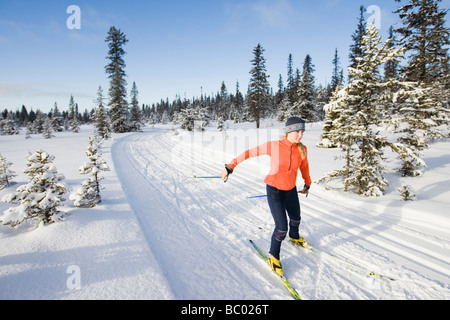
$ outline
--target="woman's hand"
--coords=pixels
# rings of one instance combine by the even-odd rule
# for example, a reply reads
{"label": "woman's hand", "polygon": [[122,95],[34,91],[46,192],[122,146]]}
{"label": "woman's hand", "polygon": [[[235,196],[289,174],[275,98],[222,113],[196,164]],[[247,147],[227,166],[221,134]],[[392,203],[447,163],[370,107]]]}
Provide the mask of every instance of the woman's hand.
{"label": "woman's hand", "polygon": [[226,168],[222,171],[221,175],[223,179],[223,180],[227,179],[229,174]]}
{"label": "woman's hand", "polygon": [[225,183],[226,182],[227,182],[229,176],[233,171],[233,169],[229,166],[226,163],[225,168],[222,172],[221,175]]}
{"label": "woman's hand", "polygon": [[307,197],[309,193],[310,186],[305,184],[303,190],[299,191],[299,193],[307,195],[305,196]]}

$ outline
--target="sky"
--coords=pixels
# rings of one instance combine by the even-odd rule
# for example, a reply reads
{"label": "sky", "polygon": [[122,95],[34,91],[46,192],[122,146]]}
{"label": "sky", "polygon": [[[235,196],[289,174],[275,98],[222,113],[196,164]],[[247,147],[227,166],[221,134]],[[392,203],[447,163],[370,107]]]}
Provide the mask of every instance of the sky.
{"label": "sky", "polygon": [[[224,81],[229,93],[234,93],[238,81],[242,94],[247,91],[254,48],[260,43],[263,48],[270,83],[275,92],[280,73],[286,85],[288,56],[292,54],[294,68],[302,69],[305,56],[309,54],[315,67],[316,84],[325,85],[330,82],[333,67],[332,61],[337,48],[343,70],[347,69],[349,46],[358,21],[360,5],[375,10],[365,12],[366,19],[373,19],[378,25],[380,35],[386,40],[390,25],[399,26],[399,15],[392,13],[401,5],[393,0],[225,0],[153,1],[129,0],[125,1],[113,0],[0,0],[0,110],[20,110],[23,104],[29,110],[49,112],[56,102],[60,111],[67,110],[71,94],[79,106],[80,112],[94,108],[99,85],[107,97],[109,82],[104,67],[108,62],[106,58],[108,49],[105,39],[110,26],[114,26],[122,31],[130,41],[124,46],[127,78],[128,101],[132,83],[136,82],[139,103],[151,105],[167,98],[172,101],[178,96],[189,99],[206,95],[216,95]],[[439,7],[447,10],[450,6],[450,0],[443,0]],[[71,5],[76,5],[79,11],[72,11]]]}

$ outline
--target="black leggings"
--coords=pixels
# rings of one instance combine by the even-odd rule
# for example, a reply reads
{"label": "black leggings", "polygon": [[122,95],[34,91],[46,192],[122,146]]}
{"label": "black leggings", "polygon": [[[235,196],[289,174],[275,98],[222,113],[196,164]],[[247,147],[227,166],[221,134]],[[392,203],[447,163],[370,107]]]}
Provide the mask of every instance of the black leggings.
{"label": "black leggings", "polygon": [[[266,186],[268,203],[275,223],[275,228],[271,240],[270,254],[279,260],[280,256],[281,243],[285,238],[289,227],[289,236],[294,239],[299,239],[299,227],[301,219],[300,212],[300,204],[296,187],[288,191],[280,190],[274,187],[268,185]],[[289,218],[289,226],[288,224],[287,215]]]}

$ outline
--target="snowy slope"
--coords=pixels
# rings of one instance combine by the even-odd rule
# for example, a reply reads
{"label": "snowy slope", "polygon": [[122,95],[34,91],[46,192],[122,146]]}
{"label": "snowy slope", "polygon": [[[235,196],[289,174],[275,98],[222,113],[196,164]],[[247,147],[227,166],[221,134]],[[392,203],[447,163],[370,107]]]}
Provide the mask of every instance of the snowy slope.
{"label": "snowy slope", "polygon": [[[268,250],[273,223],[265,198],[246,198],[266,193],[263,180],[268,167],[268,158],[251,159],[238,166],[226,184],[219,179],[200,179],[193,176],[218,176],[225,163],[247,148],[271,139],[278,139],[280,133],[277,122],[266,121],[266,128],[255,130],[253,124],[229,125],[227,132],[217,132],[213,127],[202,133],[177,132],[166,126],[145,129],[143,133],[116,135],[104,145],[103,157],[112,170],[104,174],[103,204],[91,209],[76,208],[67,200],[61,210],[66,212],[64,220],[49,226],[35,229],[23,225],[16,229],[0,226],[0,299],[290,299],[289,293],[271,273],[249,244],[247,239],[253,239],[261,248]],[[450,142],[438,142],[426,151],[424,159],[429,165],[423,176],[411,179],[402,178],[390,172],[387,177],[391,185],[383,198],[364,198],[335,189],[326,191],[321,185],[313,184],[309,198],[300,195],[302,210],[301,233],[317,248],[344,259],[344,264],[326,254],[316,254],[295,248],[286,242],[282,247],[281,257],[286,274],[304,299],[450,299],[450,219],[448,212],[450,201],[450,160],[448,153]],[[39,134],[26,141],[23,135],[0,137],[0,153],[14,164],[12,169],[18,173],[17,184],[0,192],[0,197],[27,182],[23,172],[28,152],[40,148],[55,156],[55,164],[71,187],[76,188],[84,178],[76,170],[87,160],[84,154],[92,128],[84,126],[79,134],[57,133],[55,139],[45,140]],[[308,126],[303,142],[308,146],[312,179],[316,180],[339,165],[338,151],[316,148],[321,125]],[[416,191],[417,201],[403,202],[396,189],[403,184],[412,185]],[[366,274],[355,267],[348,267],[349,263],[398,279],[394,281],[384,281]],[[70,284],[74,265],[79,272],[80,287],[73,289]],[[12,205],[0,202],[0,212]],[[298,186],[304,185],[299,177]]]}

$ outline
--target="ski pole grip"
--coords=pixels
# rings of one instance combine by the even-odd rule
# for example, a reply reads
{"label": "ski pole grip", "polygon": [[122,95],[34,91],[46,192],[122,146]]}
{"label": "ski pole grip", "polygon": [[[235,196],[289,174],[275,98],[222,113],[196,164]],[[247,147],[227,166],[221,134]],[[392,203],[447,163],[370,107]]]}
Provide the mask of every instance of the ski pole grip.
{"label": "ski pole grip", "polygon": [[233,169],[227,164],[225,164],[225,168],[227,172],[227,174],[225,178],[224,179],[224,183],[227,182],[228,179],[230,174],[233,173]]}

